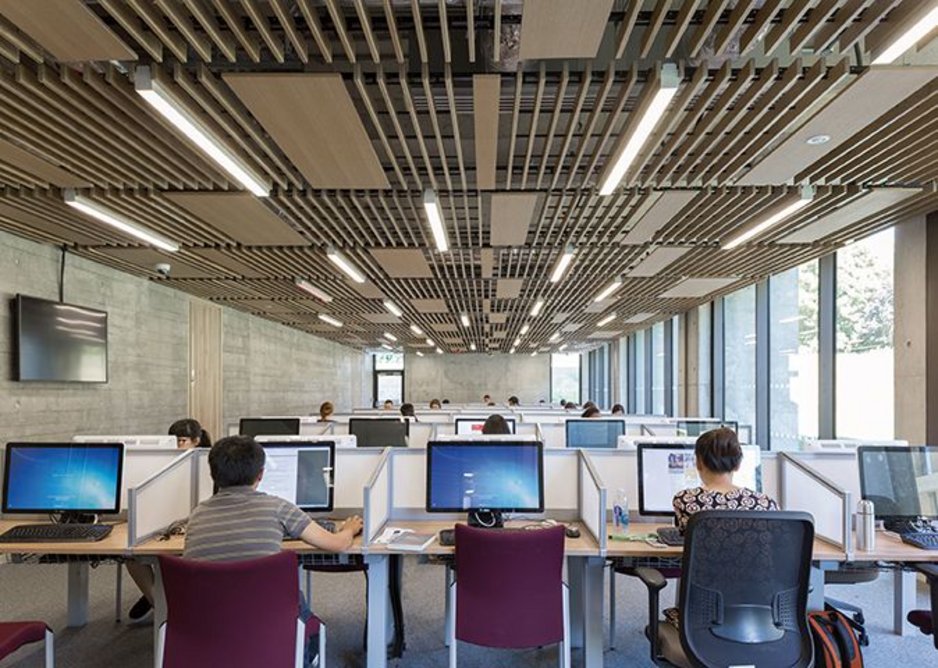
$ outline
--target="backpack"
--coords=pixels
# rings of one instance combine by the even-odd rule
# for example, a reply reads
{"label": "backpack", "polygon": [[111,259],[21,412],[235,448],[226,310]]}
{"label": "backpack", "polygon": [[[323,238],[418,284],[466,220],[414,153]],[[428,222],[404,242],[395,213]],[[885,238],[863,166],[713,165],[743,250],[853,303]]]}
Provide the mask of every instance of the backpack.
{"label": "backpack", "polygon": [[864,664],[860,644],[854,630],[854,624],[841,612],[829,606],[825,606],[825,611],[812,612],[808,614],[808,623],[812,636],[815,651],[814,664],[815,668],[863,668]]}

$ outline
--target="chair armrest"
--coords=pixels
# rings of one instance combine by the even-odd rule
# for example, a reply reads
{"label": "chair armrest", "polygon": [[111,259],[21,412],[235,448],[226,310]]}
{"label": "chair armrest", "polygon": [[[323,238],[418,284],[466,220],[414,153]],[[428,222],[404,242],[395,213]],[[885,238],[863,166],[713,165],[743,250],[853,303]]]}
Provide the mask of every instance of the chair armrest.
{"label": "chair armrest", "polygon": [[666,586],[666,580],[661,572],[656,569],[644,567],[624,567],[617,570],[622,573],[636,577],[644,583],[648,591],[648,606],[649,616],[647,634],[650,645],[651,659],[654,664],[658,666],[659,652],[659,640],[658,633],[660,609],[660,603],[659,599],[661,590]]}
{"label": "chair armrest", "polygon": [[666,586],[666,580],[660,571],[656,569],[644,567],[623,567],[617,570],[621,573],[635,577],[641,580],[650,591],[657,593]]}
{"label": "chair armrest", "polygon": [[935,584],[931,581],[938,579],[938,564],[922,563],[915,563],[914,567],[929,578],[930,584]]}

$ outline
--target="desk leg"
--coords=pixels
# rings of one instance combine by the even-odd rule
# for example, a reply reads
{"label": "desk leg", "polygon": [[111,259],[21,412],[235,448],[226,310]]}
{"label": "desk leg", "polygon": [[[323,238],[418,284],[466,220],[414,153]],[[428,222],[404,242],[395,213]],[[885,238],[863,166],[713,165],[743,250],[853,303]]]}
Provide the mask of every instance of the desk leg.
{"label": "desk leg", "polygon": [[896,635],[905,636],[911,629],[911,625],[906,622],[906,616],[911,606],[916,601],[916,586],[915,573],[897,569],[894,573],[894,619],[893,630]]}
{"label": "desk leg", "polygon": [[69,628],[83,627],[87,623],[88,615],[89,585],[89,567],[87,562],[76,562],[67,563],[67,624]]}
{"label": "desk leg", "polygon": [[808,595],[807,607],[808,611],[824,611],[824,569],[819,564],[813,564],[810,571],[809,579],[810,587]]}
{"label": "desk leg", "polygon": [[387,661],[387,625],[389,572],[388,567],[388,556],[381,554],[370,554],[365,556],[365,561],[368,565],[369,581],[367,600],[368,629],[366,655],[367,661],[367,668],[385,668]]}
{"label": "desk leg", "polygon": [[567,582],[569,589],[570,642],[572,648],[582,648],[584,643],[584,609],[585,597],[584,593],[585,585],[585,559],[578,557],[567,557]]}
{"label": "desk leg", "polygon": [[605,559],[597,557],[588,557],[583,559],[584,584],[583,591],[583,607],[584,661],[586,668],[601,668],[603,660],[603,583]]}
{"label": "desk leg", "polygon": [[167,607],[162,579],[158,561],[154,559],[150,563],[154,573],[153,598],[154,598],[153,621],[154,668],[161,668],[163,652],[163,638],[162,630],[167,618]]}

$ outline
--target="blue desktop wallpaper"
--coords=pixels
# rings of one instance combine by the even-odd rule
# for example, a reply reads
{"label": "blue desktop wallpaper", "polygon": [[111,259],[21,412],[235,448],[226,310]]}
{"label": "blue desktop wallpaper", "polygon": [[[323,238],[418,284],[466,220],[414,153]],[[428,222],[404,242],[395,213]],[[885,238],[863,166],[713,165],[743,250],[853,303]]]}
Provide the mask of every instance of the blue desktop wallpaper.
{"label": "blue desktop wallpaper", "polygon": [[13,448],[10,454],[6,505],[9,510],[98,510],[103,511],[117,506],[121,451],[120,445],[112,448],[46,447],[20,447]]}
{"label": "blue desktop wallpaper", "polygon": [[523,445],[473,445],[464,443],[451,445],[434,445],[428,472],[429,488],[428,509],[489,509],[493,510],[536,509],[541,507],[540,450],[535,444]]}

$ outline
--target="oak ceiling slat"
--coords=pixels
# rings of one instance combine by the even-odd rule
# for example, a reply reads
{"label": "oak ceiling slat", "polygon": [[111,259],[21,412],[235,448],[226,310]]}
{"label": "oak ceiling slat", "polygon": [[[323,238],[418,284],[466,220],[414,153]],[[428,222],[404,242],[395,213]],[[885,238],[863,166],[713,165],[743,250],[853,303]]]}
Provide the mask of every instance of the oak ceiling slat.
{"label": "oak ceiling slat", "polygon": [[[552,187],[558,182],[563,170],[567,154],[572,143],[574,134],[578,131],[581,126],[580,116],[591,88],[592,76],[591,70],[587,70],[582,77],[580,84],[580,91],[576,99],[573,110],[570,112],[566,131],[554,165]],[[548,152],[542,164],[542,170],[547,164]],[[539,174],[537,186],[540,190],[541,179]]]}
{"label": "oak ceiling slat", "polygon": [[187,59],[187,44],[185,40],[170,29],[163,17],[150,0],[126,0],[126,2],[148,27],[173,54],[178,59],[184,63]]}
{"label": "oak ceiling slat", "polygon": [[165,15],[182,35],[188,44],[199,56],[204,61],[209,63],[212,59],[212,42],[197,30],[191,16],[172,0],[156,0],[156,3]]}
{"label": "oak ceiling slat", "polygon": [[269,0],[271,6],[278,20],[290,43],[294,47],[294,52],[301,61],[305,64],[309,62],[309,46],[304,36],[300,33],[291,13],[284,0]]}
{"label": "oak ceiling slat", "polygon": [[278,63],[285,63],[285,55],[282,40],[277,36],[273,34],[267,17],[258,4],[256,0],[238,0],[257,30],[263,42],[267,47],[271,54]]}
{"label": "oak ceiling slat", "polygon": [[377,84],[390,120],[396,135],[399,145],[418,188],[423,189],[423,181],[414,161],[412,153],[409,148],[405,134],[398,118],[398,114],[395,108],[389,92],[383,70],[379,70],[377,76]]}
{"label": "oak ceiling slat", "polygon": [[136,13],[122,0],[99,0],[99,3],[132,38],[157,62],[163,62],[163,44],[155,34],[148,32],[147,27]]}
{"label": "oak ceiling slat", "polygon": [[522,15],[520,50],[520,60],[587,58],[596,57],[613,5],[613,0],[529,0],[525,3]]}
{"label": "oak ceiling slat", "polygon": [[63,169],[43,158],[18,146],[0,138],[0,161],[14,164],[20,169],[34,176],[38,177],[41,181],[63,187],[84,187],[89,185],[86,181]]}
{"label": "oak ceiling slat", "polygon": [[616,39],[616,58],[618,59],[623,57],[633,30],[635,26],[638,15],[642,8],[643,2],[640,0],[629,0],[626,10],[617,30]]}
{"label": "oak ceiling slat", "polygon": [[[260,38],[255,34],[249,33],[243,25],[242,18],[235,11],[236,5],[230,0],[212,0],[212,4],[248,55],[252,62],[256,63],[260,62],[261,53]],[[299,0],[301,8],[306,0]]]}
{"label": "oak ceiling slat", "polygon": [[540,190],[546,168],[551,155],[555,133],[561,116],[567,88],[569,84],[569,66],[567,62],[564,62],[559,86],[554,90],[555,103],[550,118],[548,131],[545,138],[539,161],[539,166],[534,188]]}
{"label": "oak ceiling slat", "polygon": [[354,44],[347,28],[343,11],[336,0],[324,0],[332,21],[335,31],[344,50],[347,58],[350,63],[356,63],[356,53]]}
{"label": "oak ceiling slat", "polygon": [[671,7],[672,0],[660,0],[654,3],[654,9],[651,19],[648,24],[644,29],[639,52],[639,56],[642,60],[647,58],[658,36],[664,22],[666,16]]}
{"label": "oak ceiling slat", "polygon": [[309,244],[307,240],[291,228],[255,197],[248,193],[166,193],[164,197],[243,245],[269,245],[280,246]]}
{"label": "oak ceiling slat", "polygon": [[204,0],[183,0],[186,7],[209,37],[214,45],[225,57],[231,63],[237,62],[237,43],[233,35],[225,32],[213,13],[209,9]]}

